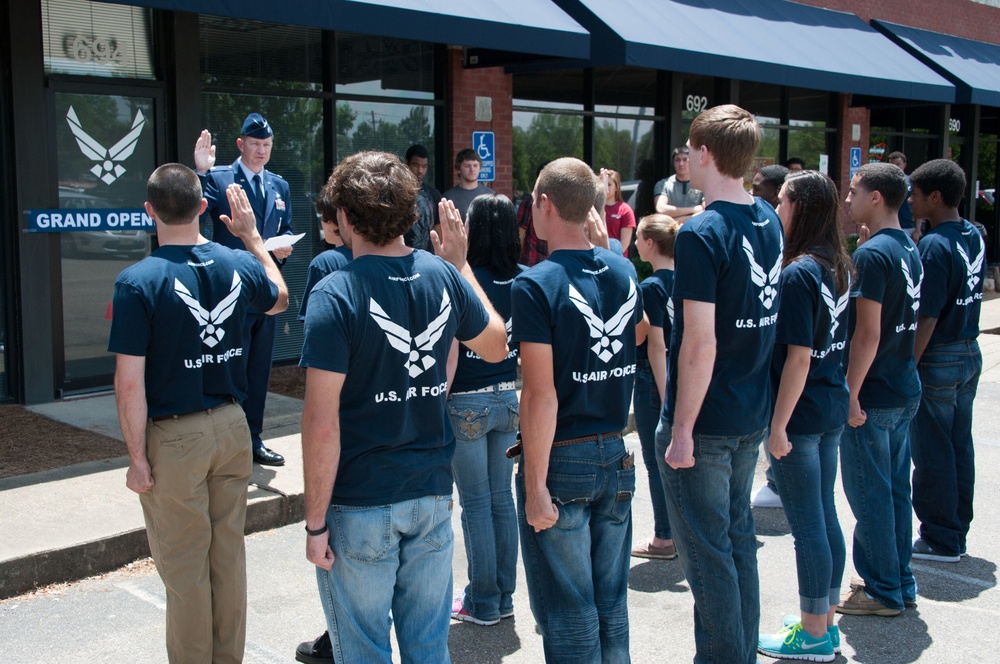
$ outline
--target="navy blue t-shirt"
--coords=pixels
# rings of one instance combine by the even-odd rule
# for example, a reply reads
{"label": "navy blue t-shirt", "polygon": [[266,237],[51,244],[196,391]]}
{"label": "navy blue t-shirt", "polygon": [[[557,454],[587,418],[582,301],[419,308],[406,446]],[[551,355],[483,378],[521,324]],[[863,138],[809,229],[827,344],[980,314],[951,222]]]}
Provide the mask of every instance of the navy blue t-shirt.
{"label": "navy blue t-shirt", "polygon": [[[854,252],[853,258],[859,279],[851,291],[850,335],[852,336],[857,319],[855,298],[861,297],[881,304],[880,338],[876,354],[860,391],[859,398],[862,408],[899,408],[907,406],[920,398],[921,389],[913,352],[923,272],[916,246],[905,231],[894,229],[883,229],[874,235]],[[844,358],[847,363],[850,349]]]}
{"label": "navy blue t-shirt", "polygon": [[343,245],[326,251],[317,255],[311,262],[308,268],[307,279],[297,318],[304,322],[310,292],[321,280],[330,274],[346,266],[352,259],[352,251]]}
{"label": "navy blue t-shirt", "polygon": [[[505,321],[510,349],[506,359],[497,363],[486,362],[478,354],[460,344],[458,364],[451,389],[452,393],[475,390],[502,382],[515,380],[517,371],[518,345],[511,342],[511,290],[514,278],[505,279],[496,277],[488,267],[477,267],[473,271],[477,281],[498,313]],[[528,268],[518,265],[518,275]]]}
{"label": "navy blue t-shirt", "polygon": [[789,345],[811,348],[810,367],[806,382],[786,429],[789,434],[808,435],[828,432],[844,425],[847,421],[850,401],[843,362],[848,330],[849,289],[838,296],[833,274],[811,256],[805,255],[796,260],[783,270],[781,277],[781,296],[776,329],[776,343],[771,366],[772,400],[776,399]]}
{"label": "navy blue t-shirt", "polygon": [[278,287],[268,280],[263,266],[247,251],[230,249],[213,242],[197,245],[169,245],[160,247],[145,259],[121,272],[115,284],[109,352],[145,357],[145,386],[149,417],[186,414],[214,407],[231,398],[243,401],[246,397],[246,359],[244,355],[243,323],[249,310],[269,311],[277,301]]}
{"label": "navy blue t-shirt", "polygon": [[[663,336],[665,344],[669,345],[673,320],[673,309],[671,297],[674,278],[673,270],[664,269],[656,271],[641,282],[640,287],[643,299],[643,306],[650,325],[663,328]],[[637,359],[648,359],[648,341],[643,341],[637,350]]]}
{"label": "navy blue t-shirt", "polygon": [[675,317],[670,346],[667,398],[663,413],[672,426],[677,389],[677,360],[684,337],[683,300],[715,303],[716,357],[708,390],[694,428],[697,434],[728,436],[746,435],[765,428],[769,420],[770,366],[775,334],[783,243],[781,224],[772,206],[755,197],[753,204],[746,205],[721,201],[714,202],[703,212],[689,219],[679,230],[675,244],[675,281],[672,295]]}
{"label": "navy blue t-shirt", "polygon": [[936,318],[937,322],[929,342],[930,346],[977,338],[979,333],[979,323],[984,279],[986,275],[985,244],[980,234],[970,222],[963,220],[942,223],[930,230],[921,240],[918,248],[924,271],[920,300],[920,315]]}
{"label": "navy blue t-shirt", "polygon": [[554,379],[558,402],[555,442],[622,430],[627,423],[635,372],[636,346],[635,326],[642,318],[642,296],[636,283],[635,269],[629,260],[608,250],[596,247],[588,250],[559,250],[516,278],[512,289],[513,341],[547,344],[552,347]]}
{"label": "navy blue t-shirt", "polygon": [[431,495],[450,495],[452,491],[451,463],[456,439],[446,410],[447,358],[453,339],[468,340],[480,335],[490,320],[471,285],[448,263],[420,249],[402,257],[361,256],[320,282],[312,291],[305,323],[305,339],[300,366],[345,374],[339,408],[341,449],[339,467],[331,499],[333,504],[360,506],[384,505]]}

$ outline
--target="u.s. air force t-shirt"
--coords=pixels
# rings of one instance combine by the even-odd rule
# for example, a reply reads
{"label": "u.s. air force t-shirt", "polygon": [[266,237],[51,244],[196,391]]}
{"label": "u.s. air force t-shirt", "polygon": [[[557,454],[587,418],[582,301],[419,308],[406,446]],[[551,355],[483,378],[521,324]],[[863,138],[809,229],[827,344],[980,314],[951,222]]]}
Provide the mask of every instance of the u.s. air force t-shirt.
{"label": "u.s. air force t-shirt", "polygon": [[553,375],[558,402],[555,442],[622,430],[627,423],[635,372],[636,348],[635,326],[642,318],[642,297],[636,282],[636,273],[630,261],[605,249],[594,248],[587,250],[559,250],[515,279],[512,293],[513,341],[546,344],[552,347]]}
{"label": "u.s. air force t-shirt", "polygon": [[[475,390],[502,382],[516,380],[518,349],[518,345],[511,342],[511,289],[515,277],[505,278],[499,277],[486,267],[476,267],[473,271],[477,281],[500,316],[504,319],[508,337],[509,353],[503,361],[496,363],[485,362],[477,353],[460,344],[458,362],[452,386],[452,393]],[[518,265],[518,275],[528,268]]]}
{"label": "u.s. air force t-shirt", "polygon": [[921,388],[913,353],[923,273],[918,250],[904,230],[884,229],[874,235],[854,252],[853,258],[859,279],[851,292],[850,336],[852,336],[857,320],[855,299],[859,297],[881,303],[880,337],[876,354],[858,396],[862,408],[899,408],[907,406],[920,398]]}
{"label": "u.s. air force t-shirt", "polygon": [[[640,289],[643,299],[643,305],[650,327],[662,327],[664,342],[669,346],[673,317],[673,307],[671,298],[674,276],[673,270],[663,269],[656,271],[641,282]],[[637,350],[637,359],[648,359],[648,341],[643,341]]]}
{"label": "u.s. air force t-shirt", "polygon": [[920,297],[920,315],[936,318],[937,322],[929,342],[930,346],[977,338],[979,333],[979,323],[984,279],[986,275],[985,244],[979,232],[967,220],[942,223],[930,230],[921,240],[918,248],[924,271]]}
{"label": "u.s. air force t-shirt", "polygon": [[300,366],[345,374],[339,406],[341,455],[331,503],[358,506],[384,505],[431,495],[450,495],[452,491],[451,463],[455,441],[445,404],[447,389],[446,363],[452,339],[469,340],[481,334],[490,319],[470,284],[450,265],[424,251],[416,250],[404,257],[361,256],[319,283],[311,293],[305,324],[305,339]]}
{"label": "u.s. air force t-shirt", "polygon": [[243,402],[246,396],[246,363],[244,355],[243,323],[248,310],[269,311],[278,298],[278,287],[268,280],[263,267],[250,253],[210,242],[202,245],[169,245],[160,247],[147,258],[125,269],[116,280],[109,352],[145,357],[145,386],[149,417],[186,414],[214,407],[231,397]]}
{"label": "u.s. air force t-shirt", "polygon": [[677,393],[677,360],[684,338],[684,299],[715,304],[716,357],[708,390],[694,428],[695,434],[737,436],[753,433],[764,428],[769,421],[769,367],[773,350],[782,258],[783,238],[780,222],[772,207],[755,198],[752,205],[719,201],[713,202],[706,211],[691,218],[680,229],[675,240],[675,278],[672,296],[675,316],[670,346],[668,385],[664,415],[672,425]]}
{"label": "u.s. air force t-shirt", "polygon": [[807,380],[787,426],[788,434],[808,435],[826,433],[844,425],[847,420],[849,407],[849,393],[842,361],[847,341],[849,289],[838,295],[832,273],[811,256],[803,255],[783,270],[780,283],[781,295],[776,328],[776,343],[771,366],[772,398],[776,399],[789,345],[810,348],[811,358]]}
{"label": "u.s. air force t-shirt", "polygon": [[325,251],[317,255],[311,262],[308,269],[307,279],[298,314],[298,319],[304,322],[310,292],[321,280],[330,274],[346,266],[352,259],[352,251],[345,246],[340,246]]}

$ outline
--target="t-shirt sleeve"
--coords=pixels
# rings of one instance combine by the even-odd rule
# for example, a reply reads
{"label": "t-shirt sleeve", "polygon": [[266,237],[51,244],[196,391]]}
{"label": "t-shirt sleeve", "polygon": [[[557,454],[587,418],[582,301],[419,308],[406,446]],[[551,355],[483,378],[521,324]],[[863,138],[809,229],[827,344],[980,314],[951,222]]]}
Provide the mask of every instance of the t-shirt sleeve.
{"label": "t-shirt sleeve", "polygon": [[108,348],[108,352],[143,357],[147,355],[151,334],[151,320],[152,308],[146,297],[130,283],[118,281],[115,285],[113,299],[113,316]]}
{"label": "t-shirt sleeve", "polygon": [[511,296],[512,314],[512,342],[522,342],[552,344],[552,332],[550,322],[550,315],[548,302],[540,285],[534,281],[521,276],[516,278],[512,286]]}
{"label": "t-shirt sleeve", "polygon": [[653,192],[654,202],[657,197],[666,194],[666,185],[669,179],[665,178],[660,180],[654,185]]}
{"label": "t-shirt sleeve", "polygon": [[814,341],[815,311],[817,300],[817,284],[803,267],[793,263],[781,274],[780,290],[781,294],[777,322],[775,343],[812,348]]}
{"label": "t-shirt sleeve", "polygon": [[308,269],[306,282],[298,314],[298,319],[303,322],[305,319],[310,291],[329,273],[321,267],[315,258]]}
{"label": "t-shirt sleeve", "polygon": [[883,303],[889,270],[888,262],[885,257],[872,250],[861,247],[854,254],[855,267],[858,274],[857,284],[852,288],[851,297],[868,299],[879,303]]}
{"label": "t-shirt sleeve", "polygon": [[664,321],[666,317],[666,303],[667,297],[665,292],[655,283],[651,280],[646,280],[640,286],[640,291],[643,301],[643,308],[649,320],[649,324],[656,327],[665,328]]}
{"label": "t-shirt sleeve", "polygon": [[300,366],[345,374],[348,372],[350,355],[350,323],[354,318],[354,313],[343,299],[335,297],[331,291],[325,288],[316,290],[310,297],[310,305],[306,314],[304,329],[304,341]]}
{"label": "t-shirt sleeve", "polygon": [[948,302],[948,268],[951,262],[951,258],[946,238],[934,235],[930,235],[924,238],[919,247],[920,255],[924,273],[920,291],[920,302],[919,315],[938,319]]}
{"label": "t-shirt sleeve", "polygon": [[620,228],[634,228],[637,226],[634,212],[630,206],[626,203],[622,203],[620,211],[621,217]]}
{"label": "t-shirt sleeve", "polygon": [[241,252],[245,255],[244,278],[249,278],[254,286],[250,304],[256,311],[266,312],[273,308],[278,298],[279,290],[277,285],[269,280],[264,268],[257,259],[247,252]]}
{"label": "t-shirt sleeve", "polygon": [[473,339],[483,332],[489,323],[489,315],[476,293],[472,285],[453,268],[453,276],[456,286],[456,296],[459,300],[459,311],[458,328],[456,332],[456,338],[460,341],[467,341]]}
{"label": "t-shirt sleeve", "polygon": [[692,300],[712,303],[716,302],[720,263],[718,257],[724,250],[712,247],[708,235],[683,226],[677,235],[675,243],[675,270],[673,296],[675,307],[680,300]]}

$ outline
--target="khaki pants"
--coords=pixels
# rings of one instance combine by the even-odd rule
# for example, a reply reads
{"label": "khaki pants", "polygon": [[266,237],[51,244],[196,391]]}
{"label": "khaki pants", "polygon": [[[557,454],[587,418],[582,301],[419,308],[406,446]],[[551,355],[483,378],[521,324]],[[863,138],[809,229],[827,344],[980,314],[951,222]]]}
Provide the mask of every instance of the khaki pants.
{"label": "khaki pants", "polygon": [[246,627],[246,575],[244,533],[249,476],[252,468],[250,433],[241,406],[231,405],[147,424],[147,454],[155,484],[151,491],[140,495],[152,557],[166,589],[166,646],[170,663],[242,662]]}

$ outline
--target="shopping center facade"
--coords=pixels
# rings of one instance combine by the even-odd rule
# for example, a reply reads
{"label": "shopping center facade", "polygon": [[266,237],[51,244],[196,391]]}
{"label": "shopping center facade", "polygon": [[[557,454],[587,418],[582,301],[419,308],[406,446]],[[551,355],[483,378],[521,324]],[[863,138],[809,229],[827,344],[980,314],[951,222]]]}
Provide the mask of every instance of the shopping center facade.
{"label": "shopping center facade", "polygon": [[18,0],[0,9],[2,88],[0,92],[0,256],[0,401],[39,403],[110,387],[115,358],[106,352],[115,275],[157,246],[142,211],[145,180],[157,165],[174,160],[191,165],[194,142],[203,127],[212,131],[221,165],[235,160],[239,123],[248,112],[260,111],[274,127],[275,145],[269,168],[290,181],[294,231],[305,233],[284,270],[294,302],[280,319],[276,360],[291,362],[298,358],[303,332],[295,316],[309,260],[323,248],[312,200],[338,159],[360,149],[382,149],[402,155],[413,142],[431,150],[430,181],[442,190],[453,185],[452,157],[460,148],[478,147],[493,164],[491,187],[515,199],[530,191],[539,164],[569,154],[638,182],[636,206],[640,214],[651,206],[650,183],[670,173],[670,148],[685,142],[690,121],[704,108],[732,101],[755,113],[765,132],[758,163],[781,163],[793,156],[829,173],[843,189],[856,165],[903,150],[910,169],[938,156],[956,159],[971,177],[964,213],[987,226],[991,261],[1000,260],[995,194],[1000,174],[1000,3],[996,0],[759,0],[479,0],[468,4],[439,0],[301,0],[294,2],[203,0]]}

